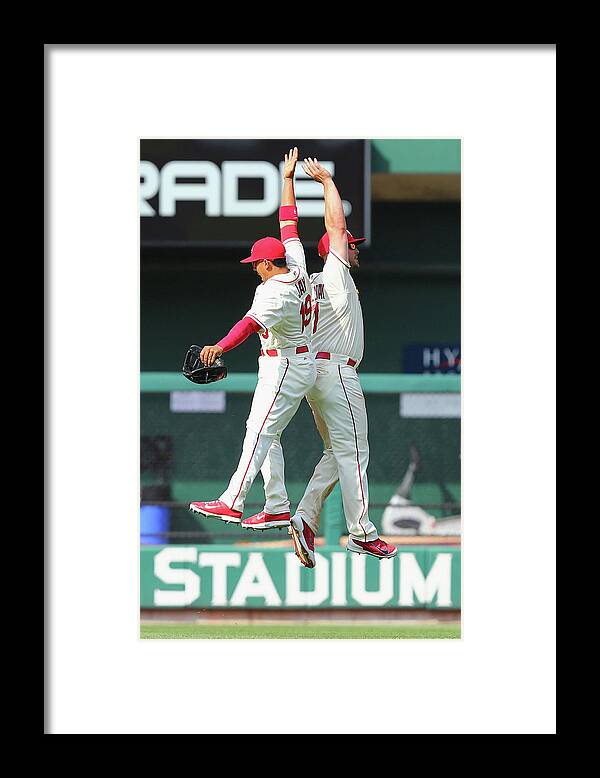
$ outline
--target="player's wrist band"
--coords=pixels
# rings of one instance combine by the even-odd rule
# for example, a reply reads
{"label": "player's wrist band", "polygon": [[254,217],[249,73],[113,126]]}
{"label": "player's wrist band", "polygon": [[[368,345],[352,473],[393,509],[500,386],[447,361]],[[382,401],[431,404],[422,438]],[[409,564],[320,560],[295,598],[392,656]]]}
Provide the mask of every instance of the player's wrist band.
{"label": "player's wrist band", "polygon": [[280,231],[281,235],[281,241],[284,242],[290,239],[299,237],[298,233],[298,229],[296,224],[292,224],[283,226]]}
{"label": "player's wrist band", "polygon": [[287,205],[279,207],[279,221],[298,221],[298,217],[297,210],[296,206]]}

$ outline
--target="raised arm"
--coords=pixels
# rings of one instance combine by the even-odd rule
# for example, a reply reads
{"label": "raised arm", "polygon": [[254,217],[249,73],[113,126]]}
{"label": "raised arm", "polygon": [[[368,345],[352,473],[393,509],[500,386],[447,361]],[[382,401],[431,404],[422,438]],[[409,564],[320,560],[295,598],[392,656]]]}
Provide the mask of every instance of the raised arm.
{"label": "raised arm", "polygon": [[296,165],[298,158],[298,147],[293,147],[284,157],[282,194],[279,212],[279,222],[281,239],[285,246],[287,264],[291,267],[296,266],[306,271],[306,263],[303,246],[300,241],[298,231],[298,218],[294,186],[294,177]]}
{"label": "raised arm", "polygon": [[298,158],[298,150],[295,146],[289,153],[284,155],[283,182],[281,201],[281,207],[279,213],[279,224],[283,239],[284,227],[297,227],[297,213],[294,186],[294,179],[295,169]]}
{"label": "raised arm", "polygon": [[303,169],[309,176],[323,185],[325,204],[325,226],[329,239],[331,249],[347,264],[348,260],[348,250],[346,222],[341,198],[330,172],[321,166],[316,159],[306,158],[303,163]]}

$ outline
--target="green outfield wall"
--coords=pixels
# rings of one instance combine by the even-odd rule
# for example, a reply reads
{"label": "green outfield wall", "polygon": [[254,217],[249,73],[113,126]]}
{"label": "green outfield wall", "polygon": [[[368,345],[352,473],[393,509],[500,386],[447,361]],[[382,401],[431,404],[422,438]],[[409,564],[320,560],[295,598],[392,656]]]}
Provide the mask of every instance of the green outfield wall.
{"label": "green outfield wall", "polygon": [[318,548],[316,568],[310,570],[301,566],[292,550],[280,548],[249,549],[234,545],[160,545],[141,548],[140,565],[140,607],[145,608],[189,608],[193,609],[230,608],[286,609],[291,608],[389,608],[442,610],[461,608],[461,549],[441,546],[398,546],[398,556],[390,560],[381,560],[348,552],[338,546]]}
{"label": "green outfield wall", "polygon": [[373,173],[398,173],[449,174],[459,174],[461,170],[461,139],[377,139],[371,141],[371,160]]}
{"label": "green outfield wall", "polygon": [[[360,373],[360,383],[365,393],[396,394],[404,392],[454,393],[460,392],[460,376],[455,374],[376,374]],[[155,393],[178,391],[224,391],[234,393],[253,393],[259,377],[254,373],[240,373],[226,376],[227,383],[214,382],[202,385],[190,383],[180,372],[145,372],[140,375],[140,392]]]}

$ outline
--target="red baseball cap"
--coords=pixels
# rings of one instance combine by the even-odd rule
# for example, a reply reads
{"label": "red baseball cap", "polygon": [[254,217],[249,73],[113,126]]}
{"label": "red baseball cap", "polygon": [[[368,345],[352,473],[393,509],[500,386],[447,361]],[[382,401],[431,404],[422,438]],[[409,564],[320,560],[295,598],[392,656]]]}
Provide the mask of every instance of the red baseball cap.
{"label": "red baseball cap", "polygon": [[252,247],[250,256],[240,261],[242,263],[253,263],[262,260],[266,260],[285,259],[286,255],[286,251],[282,242],[278,239],[271,237],[266,237],[256,241]]}
{"label": "red baseball cap", "polygon": [[[328,233],[325,233],[320,240],[318,244],[318,253],[320,257],[326,256],[329,252],[330,248],[330,243]],[[348,243],[362,244],[367,239],[363,237],[359,238],[355,238],[347,229]]]}

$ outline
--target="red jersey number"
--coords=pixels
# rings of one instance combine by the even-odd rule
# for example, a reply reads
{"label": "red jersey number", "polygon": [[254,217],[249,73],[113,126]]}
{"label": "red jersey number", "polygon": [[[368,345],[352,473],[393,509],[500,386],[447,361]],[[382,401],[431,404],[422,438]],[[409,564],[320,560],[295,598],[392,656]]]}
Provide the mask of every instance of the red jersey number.
{"label": "red jersey number", "polygon": [[310,325],[312,313],[312,303],[311,296],[312,295],[308,294],[305,299],[301,306],[300,313],[302,321],[302,331]]}

